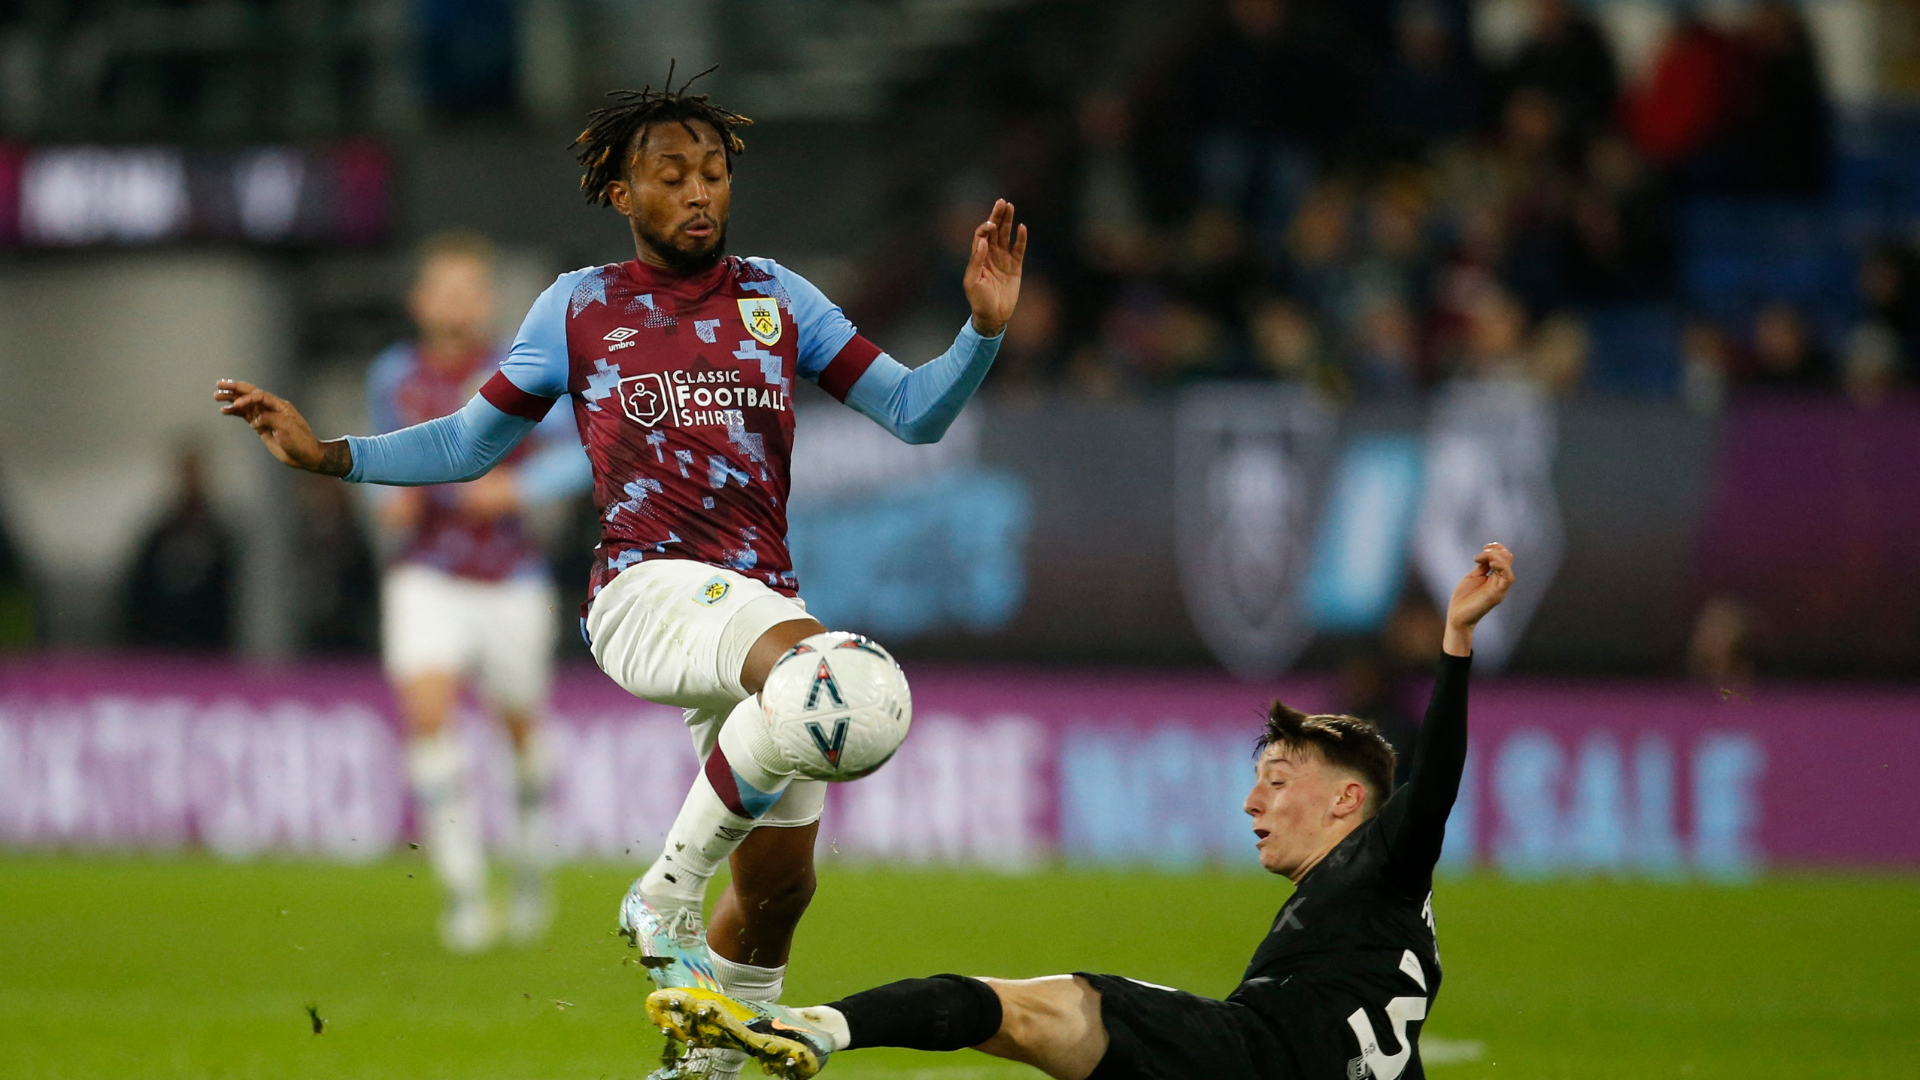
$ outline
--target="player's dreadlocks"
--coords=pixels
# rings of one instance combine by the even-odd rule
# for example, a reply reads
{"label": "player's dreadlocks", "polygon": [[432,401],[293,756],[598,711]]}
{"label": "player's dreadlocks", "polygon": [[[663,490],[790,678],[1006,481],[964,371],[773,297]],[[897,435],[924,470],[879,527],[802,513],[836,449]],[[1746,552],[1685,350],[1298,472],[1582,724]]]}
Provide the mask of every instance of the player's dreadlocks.
{"label": "player's dreadlocks", "polygon": [[587,128],[575,138],[576,158],[585,169],[580,185],[589,203],[608,205],[607,187],[612,180],[623,179],[633,139],[653,124],[679,122],[693,135],[691,124],[698,121],[715,129],[725,150],[729,169],[734,155],[744,151],[744,144],[735,130],[753,123],[749,118],[713,104],[706,95],[690,95],[686,91],[692,83],[717,68],[717,64],[689,78],[676,91],[672,84],[674,70],[671,62],[664,89],[655,92],[649,84],[640,91],[620,90],[607,94],[615,103],[590,113]]}

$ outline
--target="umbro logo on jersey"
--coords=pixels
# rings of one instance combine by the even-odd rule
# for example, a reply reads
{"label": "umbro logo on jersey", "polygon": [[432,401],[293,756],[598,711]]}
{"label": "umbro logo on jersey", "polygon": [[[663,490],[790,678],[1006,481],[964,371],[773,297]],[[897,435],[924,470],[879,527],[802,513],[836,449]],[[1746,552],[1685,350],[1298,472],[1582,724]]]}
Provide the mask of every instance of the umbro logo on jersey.
{"label": "umbro logo on jersey", "polygon": [[640,332],[632,328],[624,327],[618,327],[604,335],[604,340],[612,342],[622,342]]}

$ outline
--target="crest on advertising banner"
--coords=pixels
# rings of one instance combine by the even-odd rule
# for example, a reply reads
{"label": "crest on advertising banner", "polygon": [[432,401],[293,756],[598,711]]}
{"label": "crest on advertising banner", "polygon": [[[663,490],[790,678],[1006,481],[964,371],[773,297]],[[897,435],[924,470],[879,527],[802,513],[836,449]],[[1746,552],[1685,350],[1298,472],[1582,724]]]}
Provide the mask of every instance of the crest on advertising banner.
{"label": "crest on advertising banner", "polygon": [[1559,568],[1566,539],[1551,476],[1558,437],[1556,412],[1546,392],[1530,382],[1516,379],[1453,383],[1434,404],[1429,428],[1426,467],[1426,490],[1415,532],[1414,557],[1418,572],[1436,605],[1443,611],[1456,584],[1484,543],[1498,540],[1515,553],[1517,580],[1503,603],[1477,626],[1474,641],[1476,667],[1494,670],[1504,667]]}
{"label": "crest on advertising banner", "polygon": [[1299,599],[1301,580],[1310,558],[1319,492],[1333,455],[1336,417],[1308,393],[1296,387],[1234,386],[1195,387],[1182,397],[1176,416],[1176,540],[1182,589],[1191,618],[1210,650],[1227,668],[1242,678],[1266,678],[1286,671],[1312,635]]}

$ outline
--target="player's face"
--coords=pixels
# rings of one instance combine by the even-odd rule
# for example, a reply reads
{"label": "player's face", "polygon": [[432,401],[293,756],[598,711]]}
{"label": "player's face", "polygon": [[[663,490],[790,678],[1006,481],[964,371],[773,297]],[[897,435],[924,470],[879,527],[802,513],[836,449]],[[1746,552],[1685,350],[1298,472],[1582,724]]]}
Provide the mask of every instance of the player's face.
{"label": "player's face", "polygon": [[1261,865],[1271,872],[1295,878],[1334,845],[1358,821],[1356,795],[1362,788],[1350,774],[1329,766],[1315,749],[1269,746],[1258,763],[1256,781],[1242,809],[1250,816]]}
{"label": "player's face", "polygon": [[642,261],[661,268],[686,273],[709,269],[722,258],[730,203],[730,176],[725,150],[716,131],[710,125],[696,123],[656,123],[645,131],[643,144],[631,160],[627,180],[612,182],[607,190],[613,206],[630,220]]}
{"label": "player's face", "polygon": [[483,343],[489,336],[494,312],[494,299],[490,267],[486,260],[468,255],[444,255],[430,260],[423,265],[409,298],[409,310],[423,337]]}

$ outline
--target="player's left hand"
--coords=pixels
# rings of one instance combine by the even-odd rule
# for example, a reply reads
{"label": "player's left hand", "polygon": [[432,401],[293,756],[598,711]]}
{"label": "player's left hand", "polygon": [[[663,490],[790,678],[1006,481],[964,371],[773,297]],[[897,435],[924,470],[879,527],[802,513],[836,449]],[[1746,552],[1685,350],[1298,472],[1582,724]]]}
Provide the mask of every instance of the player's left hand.
{"label": "player's left hand", "polygon": [[1475,557],[1475,567],[1456,586],[1449,603],[1446,619],[1448,628],[1470,629],[1503,600],[1514,581],[1512,569],[1514,554],[1501,543],[1488,543]]}
{"label": "player's left hand", "polygon": [[1001,198],[996,201],[988,220],[976,228],[969,260],[963,280],[963,288],[971,308],[973,328],[983,336],[992,337],[1004,331],[1017,303],[1027,242],[1027,226],[1014,224],[1014,205]]}

